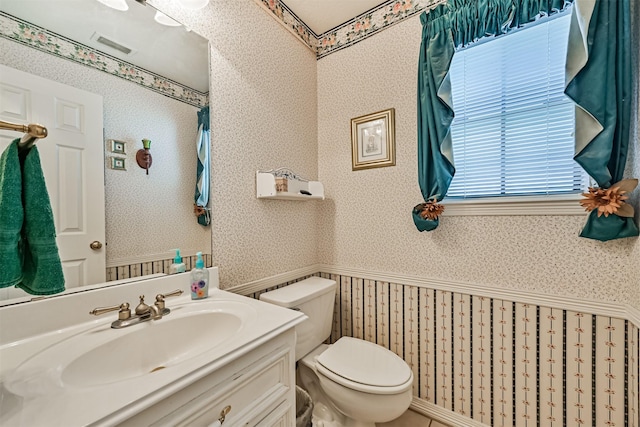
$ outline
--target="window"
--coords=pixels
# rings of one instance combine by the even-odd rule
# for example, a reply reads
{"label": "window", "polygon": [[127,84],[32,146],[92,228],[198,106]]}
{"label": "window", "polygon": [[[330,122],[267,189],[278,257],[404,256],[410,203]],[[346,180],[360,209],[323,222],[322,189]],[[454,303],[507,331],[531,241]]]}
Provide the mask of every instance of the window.
{"label": "window", "polygon": [[451,129],[456,170],[446,199],[533,195],[544,196],[582,192],[587,186],[588,176],[573,159],[574,147],[574,103],[564,95],[564,69],[570,14],[565,13],[509,35],[463,49],[455,54],[450,68],[455,116]]}

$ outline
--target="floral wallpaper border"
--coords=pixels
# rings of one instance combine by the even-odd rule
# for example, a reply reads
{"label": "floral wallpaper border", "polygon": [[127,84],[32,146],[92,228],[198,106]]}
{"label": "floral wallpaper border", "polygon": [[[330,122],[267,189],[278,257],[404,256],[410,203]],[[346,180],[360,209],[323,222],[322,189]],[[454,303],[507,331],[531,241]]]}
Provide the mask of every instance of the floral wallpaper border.
{"label": "floral wallpaper border", "polygon": [[315,53],[318,59],[337,51],[350,46],[371,36],[386,28],[391,26],[428,8],[431,9],[447,0],[389,0],[370,10],[324,33],[317,35],[280,0],[254,0],[271,12],[274,17],[283,25],[292,32]]}
{"label": "floral wallpaper border", "polygon": [[318,38],[319,37],[280,0],[253,0],[257,3],[270,12],[274,18],[295,35],[308,47],[315,52]]}
{"label": "floral wallpaper border", "polygon": [[0,11],[0,37],[8,39],[53,55],[85,65],[98,70],[132,82],[166,96],[197,107],[203,107],[208,105],[208,93],[201,92],[104,53],[6,13]]}

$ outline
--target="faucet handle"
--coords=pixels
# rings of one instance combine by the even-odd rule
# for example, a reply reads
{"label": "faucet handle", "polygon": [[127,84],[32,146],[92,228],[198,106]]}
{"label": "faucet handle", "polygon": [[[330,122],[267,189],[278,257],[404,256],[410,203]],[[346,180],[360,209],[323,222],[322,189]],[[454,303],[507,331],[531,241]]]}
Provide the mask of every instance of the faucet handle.
{"label": "faucet handle", "polygon": [[96,316],[104,314],[108,312],[119,310],[118,319],[121,320],[126,320],[130,318],[131,312],[129,308],[129,304],[125,302],[119,305],[112,306],[108,307],[102,307],[96,308],[88,313]]}
{"label": "faucet handle", "polygon": [[170,297],[182,295],[183,291],[179,289],[165,294],[160,294],[156,295],[156,300],[155,304],[159,309],[163,310],[165,307],[165,298]]}

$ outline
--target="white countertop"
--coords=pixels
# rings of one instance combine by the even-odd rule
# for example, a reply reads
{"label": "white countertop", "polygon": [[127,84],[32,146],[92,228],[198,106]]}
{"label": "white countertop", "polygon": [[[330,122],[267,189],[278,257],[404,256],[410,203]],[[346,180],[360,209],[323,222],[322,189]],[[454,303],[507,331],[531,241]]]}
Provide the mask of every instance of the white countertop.
{"label": "white countertop", "polygon": [[[126,419],[224,366],[281,333],[293,327],[306,318],[302,313],[282,308],[228,292],[212,289],[209,298],[192,302],[184,285],[186,296],[166,299],[166,306],[174,311],[167,316],[180,316],[180,310],[187,311],[211,302],[223,304],[228,300],[230,306],[238,302],[251,307],[254,315],[248,316],[241,329],[220,344],[156,372],[107,384],[75,386],[61,381],[61,374],[67,363],[54,355],[69,352],[68,360],[75,359],[74,352],[82,353],[91,334],[112,337],[128,333],[138,328],[153,327],[154,320],[122,329],[111,329],[109,324],[117,318],[116,312],[106,314],[96,319],[86,314],[93,308],[128,301],[133,309],[137,301],[128,296],[143,291],[149,296],[170,291],[183,282],[185,276],[176,275],[133,284],[133,289],[111,289],[110,293],[99,290],[52,299],[49,304],[38,302],[17,306],[0,308],[0,329],[19,328],[20,323],[29,320],[43,322],[39,333],[4,333],[0,342],[0,425],[9,427],[20,426],[36,427],[40,426],[113,425]],[[43,350],[54,356],[50,362],[39,355]],[[71,310],[72,315],[56,314],[60,309]],[[31,325],[22,329],[32,332],[38,328]],[[216,328],[214,324],[202,326]],[[95,292],[99,295],[88,295]]]}

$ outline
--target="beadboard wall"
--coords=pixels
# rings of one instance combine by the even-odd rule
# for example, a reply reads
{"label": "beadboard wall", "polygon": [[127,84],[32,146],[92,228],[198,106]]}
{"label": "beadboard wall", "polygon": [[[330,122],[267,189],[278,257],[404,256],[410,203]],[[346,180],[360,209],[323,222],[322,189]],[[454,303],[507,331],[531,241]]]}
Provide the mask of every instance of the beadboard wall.
{"label": "beadboard wall", "polygon": [[[106,281],[112,281],[125,279],[160,273],[169,274],[170,267],[173,262],[173,258],[165,258],[152,261],[144,262],[140,262],[120,265],[106,268]],[[197,259],[196,255],[190,256],[182,256],[187,271],[190,271],[195,264]],[[211,254],[202,254],[204,263],[207,268],[212,267],[212,258]]]}
{"label": "beadboard wall", "polygon": [[[475,294],[433,288],[322,272],[310,274],[332,279],[338,282],[330,343],[344,336],[350,336],[374,342],[396,353],[408,363],[414,374],[414,406],[436,419],[458,425],[521,426],[639,426],[640,328],[628,319],[606,315],[599,314],[527,303],[527,294],[519,301]],[[256,298],[265,291],[285,286],[310,276],[304,276],[275,285],[267,284],[263,290],[255,283],[244,292],[238,287],[237,292]],[[574,300],[566,306],[572,308],[581,303]]]}

